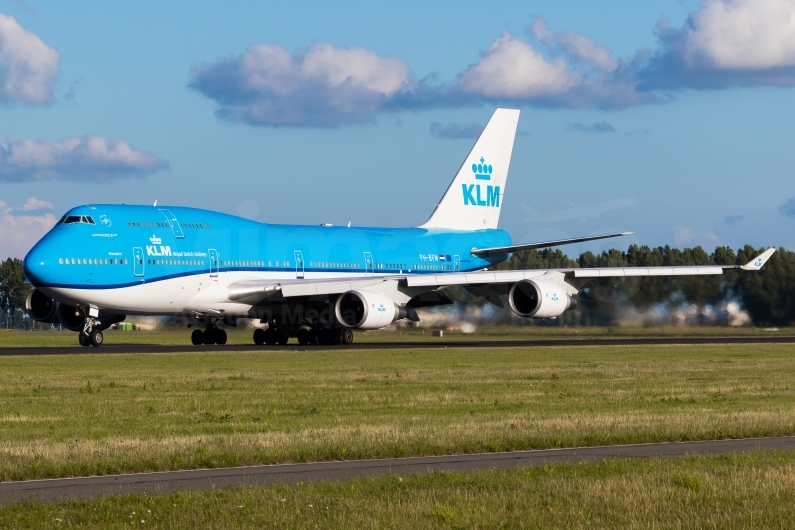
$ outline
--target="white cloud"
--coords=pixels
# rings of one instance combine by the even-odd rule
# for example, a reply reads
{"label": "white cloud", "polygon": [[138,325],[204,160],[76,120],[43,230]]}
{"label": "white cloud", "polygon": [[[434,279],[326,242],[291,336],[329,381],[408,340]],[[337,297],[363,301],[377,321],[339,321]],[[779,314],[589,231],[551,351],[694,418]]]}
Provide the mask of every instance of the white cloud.
{"label": "white cloud", "polygon": [[739,86],[795,86],[795,0],[706,0],[696,12],[692,13],[680,29],[671,28],[664,21],[657,25],[661,47],[646,57],[636,74],[643,90],[675,89],[680,88],[712,89]]}
{"label": "white cloud", "polygon": [[574,31],[553,32],[542,17],[535,18],[527,30],[532,36],[530,43],[506,32],[492,42],[476,61],[458,75],[454,83],[432,84],[435,73],[415,82],[410,66],[398,58],[381,56],[370,50],[354,47],[342,49],[324,42],[293,54],[278,45],[255,44],[243,54],[192,67],[189,86],[218,103],[217,117],[265,126],[329,127],[373,121],[376,115],[390,112],[486,104],[575,108],[619,108],[671,100],[671,89],[720,89],[736,86],[795,86],[795,0],[705,0],[678,30],[662,22],[656,27],[660,45],[655,49],[642,49],[630,57],[614,59],[611,50]]}
{"label": "white cloud", "polygon": [[41,200],[34,197],[29,197],[25,204],[20,207],[20,211],[21,210],[26,212],[34,210],[49,209],[53,209],[53,206],[50,202]]}
{"label": "white cloud", "polygon": [[591,39],[572,31],[556,33],[549,30],[543,17],[536,17],[528,30],[540,41],[548,45],[558,45],[572,57],[591,63],[608,72],[615,70],[619,63],[612,58],[612,53],[609,49],[596,45]]}
{"label": "white cloud", "polygon": [[35,243],[51,228],[55,225],[56,219],[52,213],[38,213],[31,215],[24,213],[33,210],[29,207],[34,204],[37,210],[44,209],[41,204],[52,206],[48,203],[31,196],[23,207],[16,208],[8,206],[4,201],[0,200],[0,260],[9,257],[15,257],[22,258]]}
{"label": "white cloud", "polygon": [[689,25],[684,28],[684,58],[690,67],[704,66],[721,69],[763,69],[795,65],[795,0],[707,0],[699,11],[691,15]]}
{"label": "white cloud", "polygon": [[36,35],[22,28],[13,17],[0,14],[0,100],[37,104],[53,101],[53,87],[57,78],[60,57],[56,50],[48,46]]}
{"label": "white cloud", "polygon": [[26,139],[7,138],[0,143],[0,181],[16,182],[29,181],[37,181],[58,178],[68,180],[104,180],[123,177],[142,176],[169,168],[168,162],[147,151],[134,149],[122,141],[109,142],[100,136],[87,135],[80,137],[73,137],[57,142],[47,140],[37,141]]}
{"label": "white cloud", "polygon": [[713,232],[709,231],[700,232],[690,227],[680,226],[674,227],[674,240],[677,246],[683,246],[689,244],[699,245],[705,248],[710,248],[718,244],[720,240]]}
{"label": "white cloud", "polygon": [[567,73],[568,65],[562,57],[549,62],[528,43],[505,32],[500,38],[493,42],[483,54],[479,61],[462,73],[457,84],[463,92],[498,99],[524,99],[560,95],[579,83],[579,75]]}
{"label": "white cloud", "polygon": [[335,126],[340,124],[370,121],[373,113],[387,109],[394,98],[411,90],[415,85],[410,67],[403,61],[394,57],[380,56],[371,50],[355,47],[341,49],[327,43],[319,43],[306,50],[291,54],[281,46],[262,44],[251,45],[243,55],[194,66],[191,70],[190,86],[220,104],[216,114],[223,118],[245,121],[253,124],[277,126]]}

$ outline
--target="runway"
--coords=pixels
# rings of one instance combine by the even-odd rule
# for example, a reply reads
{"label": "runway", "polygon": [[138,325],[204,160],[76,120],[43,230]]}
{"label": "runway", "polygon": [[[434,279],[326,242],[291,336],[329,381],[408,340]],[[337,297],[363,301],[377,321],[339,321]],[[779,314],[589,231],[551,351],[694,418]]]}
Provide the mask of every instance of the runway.
{"label": "runway", "polygon": [[348,346],[330,345],[302,346],[296,343],[291,343],[283,346],[231,345],[168,345],[128,344],[118,345],[106,344],[99,348],[75,346],[71,347],[22,347],[0,348],[0,356],[79,354],[177,353],[218,351],[235,352],[260,350],[264,352],[271,351],[301,351],[338,350],[343,349],[366,350],[412,348],[490,348],[523,347],[652,345],[694,345],[717,344],[746,344],[795,343],[795,336],[755,336],[749,337],[626,338],[600,339],[558,339],[536,340],[476,340],[446,341],[442,339],[419,342],[359,342]]}
{"label": "runway", "polygon": [[392,474],[401,475],[447,471],[471,472],[481,470],[539,466],[556,463],[592,462],[613,459],[643,459],[706,454],[717,455],[767,449],[795,449],[795,437],[784,437],[685,442],[536,450],[526,451],[386,459],[274,465],[102,476],[98,477],[54,479],[0,483],[0,505],[29,501],[50,502],[134,493],[163,494],[179,491],[276,484],[294,484],[299,482],[336,481],[362,477]]}

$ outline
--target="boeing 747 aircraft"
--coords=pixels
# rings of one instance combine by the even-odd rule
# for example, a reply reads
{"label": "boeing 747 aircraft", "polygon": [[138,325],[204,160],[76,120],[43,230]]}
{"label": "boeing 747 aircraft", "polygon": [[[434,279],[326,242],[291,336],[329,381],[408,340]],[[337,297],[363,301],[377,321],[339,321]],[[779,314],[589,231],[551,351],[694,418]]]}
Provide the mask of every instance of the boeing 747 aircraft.
{"label": "boeing 747 aircraft", "polygon": [[[222,213],[178,206],[85,205],[71,209],[31,250],[24,260],[24,271],[34,287],[27,300],[27,313],[38,322],[59,323],[77,333],[82,346],[103,344],[103,330],[131,315],[182,315],[191,318],[193,344],[225,344],[227,334],[219,324],[235,325],[239,318],[257,319],[268,326],[252,332],[255,344],[284,344],[293,336],[302,344],[351,344],[354,329],[380,329],[399,319],[419,320],[416,309],[451,303],[442,288],[457,284],[499,306],[507,303],[513,312],[524,318],[554,318],[575,307],[578,290],[595,278],[610,276],[717,275],[735,266],[711,266],[488,271],[514,252],[620,236],[626,233],[517,245],[513,245],[508,233],[497,228],[520,111],[497,108],[428,221],[415,228],[388,228],[265,224]],[[740,269],[758,271],[775,251],[772,247]]]}

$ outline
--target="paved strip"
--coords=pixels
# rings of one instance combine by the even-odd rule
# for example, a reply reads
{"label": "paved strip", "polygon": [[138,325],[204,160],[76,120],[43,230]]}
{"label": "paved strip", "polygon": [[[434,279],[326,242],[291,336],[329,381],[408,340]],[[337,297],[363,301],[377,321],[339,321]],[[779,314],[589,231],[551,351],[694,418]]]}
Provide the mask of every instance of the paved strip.
{"label": "paved strip", "polygon": [[337,481],[355,478],[390,474],[403,475],[444,471],[468,472],[481,470],[539,466],[555,463],[576,463],[628,458],[643,459],[704,454],[715,455],[746,452],[765,449],[795,449],[795,436],[780,437],[625,445],[437,456],[274,465],[164,472],[11,482],[0,483],[0,506],[29,501],[50,502],[134,493],[163,494],[179,491],[277,484],[294,484],[300,482]]}
{"label": "paved strip", "polygon": [[100,348],[86,347],[24,347],[0,348],[0,357],[5,356],[76,354],[92,354],[96,353],[117,354],[142,353],[236,352],[257,350],[268,351],[310,351],[346,349],[365,350],[412,348],[458,348],[462,347],[477,348],[576,346],[662,345],[754,344],[795,343],[795,336],[751,336],[743,337],[730,336],[726,337],[642,338],[590,339],[505,340],[476,340],[448,341],[356,343],[348,346],[333,346],[329,345],[303,346],[295,344],[267,346],[247,345],[169,345],[130,344],[118,345],[104,345]]}

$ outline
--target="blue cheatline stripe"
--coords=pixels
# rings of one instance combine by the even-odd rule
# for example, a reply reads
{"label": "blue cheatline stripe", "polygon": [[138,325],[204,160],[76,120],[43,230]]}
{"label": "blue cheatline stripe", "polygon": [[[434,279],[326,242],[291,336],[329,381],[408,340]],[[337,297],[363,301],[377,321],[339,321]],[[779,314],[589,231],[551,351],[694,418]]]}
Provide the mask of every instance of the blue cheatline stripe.
{"label": "blue cheatline stripe", "polygon": [[[123,283],[103,284],[82,284],[54,283],[38,284],[39,287],[80,289],[86,290],[117,289],[164,281],[172,279],[190,276],[202,275],[208,278],[216,278],[209,276],[210,272],[206,270],[191,271],[148,278],[144,277],[137,277],[132,281]],[[219,273],[226,272],[281,272],[294,273],[296,269],[278,269],[274,268],[266,269],[225,268],[219,270]],[[413,270],[409,273],[405,271],[403,274],[419,275],[424,274],[446,274],[470,272],[477,269],[462,270],[458,271]],[[396,269],[395,271],[380,269],[376,272],[366,272],[358,268],[355,272],[359,272],[363,274],[375,274],[379,275],[390,274],[400,274]],[[304,272],[353,272],[343,270],[325,269],[309,269]],[[318,278],[317,281],[333,280],[338,278]],[[290,278],[277,278],[272,281],[290,280]]]}

